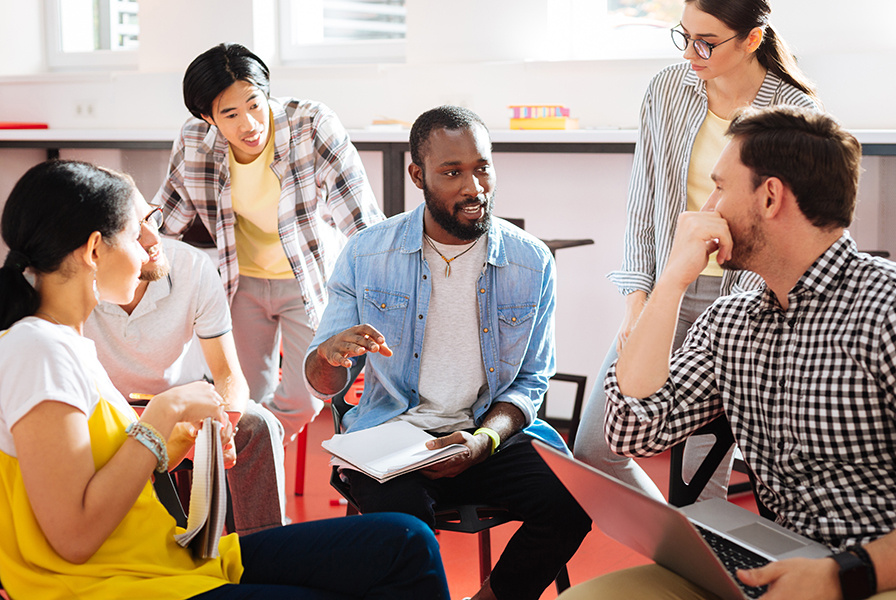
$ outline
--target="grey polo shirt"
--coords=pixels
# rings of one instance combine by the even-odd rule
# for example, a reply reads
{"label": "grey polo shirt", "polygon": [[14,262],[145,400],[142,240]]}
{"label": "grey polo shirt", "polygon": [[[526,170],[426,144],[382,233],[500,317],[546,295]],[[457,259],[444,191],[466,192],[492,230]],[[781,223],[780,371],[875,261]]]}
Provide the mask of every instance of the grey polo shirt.
{"label": "grey polo shirt", "polygon": [[150,283],[144,296],[130,316],[117,304],[100,302],[85,323],[84,334],[95,341],[99,359],[114,384],[126,397],[130,392],[159,393],[173,386],[200,380],[208,371],[193,335],[205,339],[219,337],[231,330],[231,317],[222,282],[210,259],[204,252],[179,241],[163,239],[163,247],[171,266],[169,276]]}

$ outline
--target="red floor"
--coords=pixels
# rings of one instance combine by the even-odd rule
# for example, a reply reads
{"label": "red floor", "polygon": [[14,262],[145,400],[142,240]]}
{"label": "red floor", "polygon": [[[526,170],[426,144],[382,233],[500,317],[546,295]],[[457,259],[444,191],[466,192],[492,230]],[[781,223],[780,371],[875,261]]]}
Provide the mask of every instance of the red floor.
{"label": "red floor", "polygon": [[[295,522],[314,519],[337,517],[345,514],[345,506],[338,503],[339,495],[328,485],[330,470],[327,464],[329,457],[320,447],[320,443],[332,435],[332,423],[326,406],[320,417],[310,425],[305,476],[305,492],[303,496],[294,496],[295,444],[288,446],[286,455],[287,489],[290,493],[287,502],[287,514]],[[650,562],[641,556],[595,530],[589,534],[568,566],[572,585],[604,573]],[[439,532],[439,539],[452,597],[456,600],[473,595],[479,586],[478,573],[478,552],[476,536],[450,532]],[[666,454],[639,462],[663,490],[666,486],[668,477],[668,459]],[[492,528],[492,557],[495,561],[517,525],[510,523]],[[542,595],[541,600],[557,598],[556,590],[552,586]],[[755,510],[751,497],[737,499],[739,504]]]}

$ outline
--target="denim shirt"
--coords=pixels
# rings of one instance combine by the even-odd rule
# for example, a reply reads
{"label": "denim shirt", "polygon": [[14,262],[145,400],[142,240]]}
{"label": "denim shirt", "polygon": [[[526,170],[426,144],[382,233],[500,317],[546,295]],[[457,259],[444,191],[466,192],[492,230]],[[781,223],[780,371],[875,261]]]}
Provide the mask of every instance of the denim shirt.
{"label": "denim shirt", "polygon": [[[420,359],[432,286],[430,267],[422,256],[424,204],[416,209],[389,219],[353,235],[340,256],[328,284],[329,301],[307,355],[313,354],[320,343],[352,326],[367,323],[382,333],[394,354],[389,358],[373,352],[366,356],[364,391],[357,407],[350,409],[342,421],[348,431],[358,431],[381,424],[419,405]],[[488,234],[487,264],[477,283],[481,349],[489,391],[473,403],[473,419],[478,426],[495,402],[507,402],[519,408],[526,420],[525,432],[559,449],[567,450],[560,435],[536,415],[555,369],[554,336],[555,285],[553,257],[542,242],[505,221],[493,217]],[[317,397],[327,398],[309,385],[309,390]]]}

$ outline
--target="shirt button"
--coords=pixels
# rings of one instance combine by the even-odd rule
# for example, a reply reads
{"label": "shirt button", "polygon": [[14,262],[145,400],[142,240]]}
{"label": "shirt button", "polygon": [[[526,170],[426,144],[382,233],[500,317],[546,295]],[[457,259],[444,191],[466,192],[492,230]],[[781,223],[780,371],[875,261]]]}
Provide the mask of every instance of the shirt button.
{"label": "shirt button", "polygon": [[427,279],[427,275],[425,274],[424,273],[422,277],[425,281]]}
{"label": "shirt button", "polygon": [[418,353],[414,353],[414,357],[415,359],[418,358]]}
{"label": "shirt button", "polygon": [[495,369],[493,368],[489,368],[489,372],[494,372]]}
{"label": "shirt button", "polygon": [[419,316],[418,314],[418,319],[422,319],[421,320],[423,319],[423,315],[421,313]]}
{"label": "shirt button", "polygon": [[484,333],[488,333],[489,329],[488,331],[488,328],[484,328],[483,331]]}
{"label": "shirt button", "polygon": [[517,321],[516,317],[512,317],[511,320],[512,322],[516,322]]}
{"label": "shirt button", "polygon": [[414,394],[416,394],[416,391],[417,390],[413,389],[410,391]]}
{"label": "shirt button", "polygon": [[381,304],[381,308],[384,309],[386,308],[386,304],[382,303],[384,304]]}
{"label": "shirt button", "polygon": [[485,291],[485,288],[481,288],[480,291],[480,293],[485,293],[486,289]]}

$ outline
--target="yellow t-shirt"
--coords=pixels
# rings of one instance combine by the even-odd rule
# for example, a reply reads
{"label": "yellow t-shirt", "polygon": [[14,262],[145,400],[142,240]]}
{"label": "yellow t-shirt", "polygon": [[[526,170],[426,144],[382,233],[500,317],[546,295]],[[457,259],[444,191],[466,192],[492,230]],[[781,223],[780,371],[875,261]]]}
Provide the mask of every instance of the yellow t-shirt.
{"label": "yellow t-shirt", "polygon": [[[700,211],[714,189],[714,183],[710,177],[713,168],[728,140],[725,134],[730,122],[717,116],[707,109],[707,115],[695,139],[692,149],[688,171],[687,188],[687,211]],[[713,253],[707,266],[700,275],[716,276],[720,277],[724,274],[716,259],[716,253]]]}
{"label": "yellow t-shirt", "polygon": [[[0,577],[11,597],[32,600],[60,600],[64,598],[174,600],[188,598],[229,583],[238,583],[243,571],[237,534],[221,537],[218,559],[194,559],[189,550],[175,543],[174,535],[182,531],[155,496],[151,482],[147,482],[134,505],[116,529],[89,560],[79,565],[66,561],[53,550],[36,521],[26,494],[17,458],[0,451],[0,530],[4,539],[0,546]],[[98,469],[109,461],[127,437],[124,429],[132,419],[102,397],[88,421],[94,462]]]}
{"label": "yellow t-shirt", "polygon": [[278,225],[278,209],[281,190],[280,181],[270,167],[274,157],[274,138],[272,134],[262,153],[248,164],[241,164],[236,161],[231,150],[229,150],[229,162],[231,185],[231,201],[236,218],[235,235],[239,274],[247,276],[268,279],[289,279],[295,277],[279,236]]}

